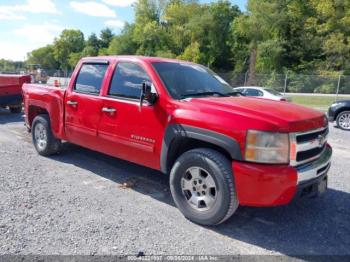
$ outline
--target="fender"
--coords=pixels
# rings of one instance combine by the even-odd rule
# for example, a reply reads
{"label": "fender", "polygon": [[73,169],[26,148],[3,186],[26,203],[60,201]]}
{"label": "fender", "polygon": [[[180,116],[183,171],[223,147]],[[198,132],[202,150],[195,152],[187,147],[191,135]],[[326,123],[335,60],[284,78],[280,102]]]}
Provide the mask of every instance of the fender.
{"label": "fender", "polygon": [[216,145],[222,148],[229,153],[232,159],[241,161],[242,157],[240,147],[238,142],[234,139],[226,135],[201,128],[185,125],[176,124],[172,124],[166,128],[162,144],[161,156],[160,163],[162,173],[167,173],[167,161],[169,152],[169,148],[172,142],[176,139],[187,138],[191,138]]}

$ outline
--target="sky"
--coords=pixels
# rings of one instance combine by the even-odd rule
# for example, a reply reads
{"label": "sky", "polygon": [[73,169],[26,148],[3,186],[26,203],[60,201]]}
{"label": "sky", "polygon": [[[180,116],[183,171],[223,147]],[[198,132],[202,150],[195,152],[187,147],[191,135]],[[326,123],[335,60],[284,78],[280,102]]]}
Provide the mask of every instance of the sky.
{"label": "sky", "polygon": [[[134,16],[134,11],[132,5],[136,0],[0,0],[0,58],[18,61],[25,60],[28,52],[51,43],[64,29],[80,29],[86,37],[94,32],[98,34],[103,28],[109,27],[118,35],[125,22],[133,22]],[[238,5],[243,11],[247,0],[230,0],[232,3]],[[204,3],[216,2],[213,0],[199,0]]]}

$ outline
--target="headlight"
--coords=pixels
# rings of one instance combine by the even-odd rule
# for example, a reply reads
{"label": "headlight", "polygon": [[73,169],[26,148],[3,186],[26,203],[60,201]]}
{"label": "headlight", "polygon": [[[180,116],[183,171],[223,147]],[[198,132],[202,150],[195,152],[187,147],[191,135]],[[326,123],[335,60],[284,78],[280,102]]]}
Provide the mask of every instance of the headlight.
{"label": "headlight", "polygon": [[246,161],[262,163],[281,164],[285,164],[289,163],[289,134],[285,133],[264,132],[260,131],[253,130],[249,130],[247,134],[246,142],[245,159]]}

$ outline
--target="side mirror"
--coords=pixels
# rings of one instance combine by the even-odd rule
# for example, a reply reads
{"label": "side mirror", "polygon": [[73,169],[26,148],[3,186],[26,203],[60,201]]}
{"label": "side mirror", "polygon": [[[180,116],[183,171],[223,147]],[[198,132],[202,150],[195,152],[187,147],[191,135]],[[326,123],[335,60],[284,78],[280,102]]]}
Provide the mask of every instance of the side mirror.
{"label": "side mirror", "polygon": [[149,105],[153,105],[156,102],[157,98],[157,94],[153,92],[152,91],[152,85],[150,82],[144,81],[142,84],[140,99],[140,112],[143,105],[143,102],[146,101]]}

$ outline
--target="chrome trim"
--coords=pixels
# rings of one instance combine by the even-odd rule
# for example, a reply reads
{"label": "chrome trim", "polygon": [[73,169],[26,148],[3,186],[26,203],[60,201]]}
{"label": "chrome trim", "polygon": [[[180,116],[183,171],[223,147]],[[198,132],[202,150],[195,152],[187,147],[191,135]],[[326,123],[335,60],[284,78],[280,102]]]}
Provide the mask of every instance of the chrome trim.
{"label": "chrome trim", "polygon": [[[300,152],[307,151],[311,149],[313,149],[319,147],[323,147],[325,144],[328,138],[328,134],[323,137],[323,143],[321,145],[316,143],[320,141],[319,140],[318,138],[305,142],[298,144],[297,145],[297,151]],[[316,146],[315,146],[316,144],[318,145]]]}
{"label": "chrome trim", "polygon": [[311,130],[304,132],[298,132],[294,134],[297,134],[297,136],[304,135],[305,135],[318,132],[323,131],[327,129],[328,129],[328,124],[327,126],[320,128]]}
{"label": "chrome trim", "polygon": [[[303,183],[316,178],[323,175],[329,171],[330,165],[331,164],[332,148],[328,145],[326,145],[325,149],[321,155],[318,159],[310,163],[304,165],[297,168],[298,182],[298,184]],[[326,169],[319,173],[318,172],[320,169],[327,167]]]}
{"label": "chrome trim", "polygon": [[297,137],[311,134],[316,133],[327,130],[328,128],[328,124],[327,126],[322,128],[311,130],[306,132],[292,133],[290,135],[290,165],[293,166],[298,166],[312,161],[320,157],[324,152],[326,148],[326,146],[322,151],[322,152],[308,159],[306,159],[302,161],[297,161],[297,154],[301,152],[307,151],[312,149],[324,147],[327,143],[329,132],[324,136],[322,140],[323,140],[321,144],[316,142],[320,142],[318,138],[304,142],[300,143],[297,142]]}

